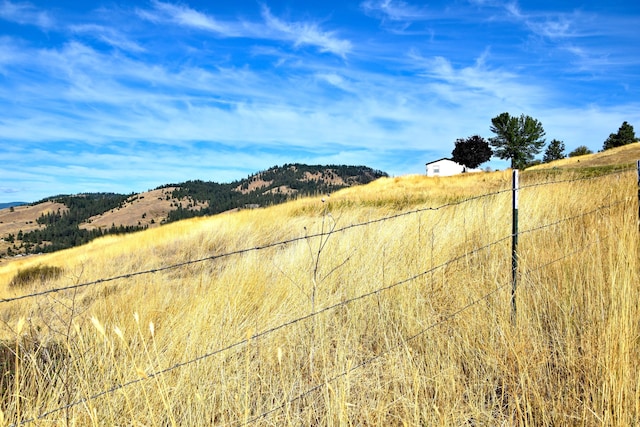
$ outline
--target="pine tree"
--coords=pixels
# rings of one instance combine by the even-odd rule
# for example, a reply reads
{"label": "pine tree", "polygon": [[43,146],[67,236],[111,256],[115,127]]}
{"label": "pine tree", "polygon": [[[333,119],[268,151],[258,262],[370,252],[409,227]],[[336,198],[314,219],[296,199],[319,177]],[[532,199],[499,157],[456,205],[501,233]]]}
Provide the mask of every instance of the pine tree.
{"label": "pine tree", "polygon": [[509,113],[505,112],[492,119],[491,131],[497,135],[489,140],[494,149],[494,153],[498,158],[511,160],[511,168],[516,169],[521,169],[532,163],[535,155],[539,153],[545,143],[544,137],[545,133],[541,123],[537,120],[529,116],[511,117]]}
{"label": "pine tree", "polygon": [[566,157],[564,153],[565,148],[565,144],[561,141],[554,139],[549,143],[549,146],[547,148],[543,157],[543,162],[546,163],[556,160],[562,159]]}
{"label": "pine tree", "polygon": [[624,121],[616,134],[611,133],[607,139],[604,143],[603,150],[606,150],[617,147],[632,143],[637,141],[634,130],[633,126],[628,123],[629,122]]}

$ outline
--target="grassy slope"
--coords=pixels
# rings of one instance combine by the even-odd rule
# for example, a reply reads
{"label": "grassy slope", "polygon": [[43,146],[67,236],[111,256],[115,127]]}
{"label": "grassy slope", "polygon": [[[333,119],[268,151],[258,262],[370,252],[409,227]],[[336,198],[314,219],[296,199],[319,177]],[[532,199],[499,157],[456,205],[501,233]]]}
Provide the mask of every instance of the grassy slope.
{"label": "grassy slope", "polygon": [[614,165],[635,165],[635,162],[640,159],[640,143],[634,143],[623,146],[596,153],[589,155],[567,158],[555,161],[551,163],[538,165],[531,168],[532,170],[541,169],[546,169],[551,167],[566,168],[575,168],[596,167]]}
{"label": "grassy slope", "polygon": [[[511,324],[510,193],[510,173],[502,172],[436,179],[417,176],[382,179],[366,186],[339,191],[323,202],[316,197],[269,208],[190,220],[127,236],[103,238],[83,247],[0,266],[0,297],[5,298],[36,290],[82,283],[301,237],[296,242],[0,305],[1,335],[23,357],[15,376],[6,377],[1,406],[5,420],[17,422],[137,379],[141,381],[47,416],[41,423],[88,425],[241,425],[268,411],[254,422],[261,425],[634,425],[640,421],[640,347],[636,176],[630,171],[608,177],[524,188],[520,195],[520,280],[516,328]],[[64,277],[16,290],[6,286],[17,270],[38,264],[64,267]],[[577,177],[570,171],[550,176],[522,173],[523,186]],[[318,310],[321,314],[263,333]],[[487,193],[497,194],[458,204],[464,198]],[[175,366],[203,355],[211,356],[180,367]],[[147,378],[148,374],[172,367],[167,373]],[[332,229],[328,236],[303,238]],[[377,220],[418,209],[425,211]],[[376,221],[361,227],[349,226],[368,221]]]}

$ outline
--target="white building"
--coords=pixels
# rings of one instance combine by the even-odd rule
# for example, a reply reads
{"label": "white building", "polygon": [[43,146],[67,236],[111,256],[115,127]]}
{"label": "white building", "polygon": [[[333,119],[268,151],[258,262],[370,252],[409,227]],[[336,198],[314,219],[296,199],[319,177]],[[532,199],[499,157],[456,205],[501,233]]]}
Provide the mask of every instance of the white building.
{"label": "white building", "polygon": [[459,174],[467,172],[481,172],[481,169],[471,169],[459,164],[448,158],[443,158],[438,160],[430,162],[426,164],[426,175],[431,177],[436,176],[450,176]]}

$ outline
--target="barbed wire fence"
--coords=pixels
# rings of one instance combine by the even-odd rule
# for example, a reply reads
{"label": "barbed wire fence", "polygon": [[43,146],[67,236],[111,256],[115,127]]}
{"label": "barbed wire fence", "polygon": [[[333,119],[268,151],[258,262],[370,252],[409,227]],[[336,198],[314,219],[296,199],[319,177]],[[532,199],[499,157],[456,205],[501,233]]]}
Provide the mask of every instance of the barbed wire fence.
{"label": "barbed wire fence", "polygon": [[[315,233],[289,239],[223,253],[150,269],[127,273],[120,275],[95,280],[62,287],[53,288],[12,297],[0,298],[0,304],[71,290],[98,285],[114,281],[133,278],[139,276],[158,273],[181,268],[186,266],[208,262],[253,252],[260,251],[276,247],[283,246],[313,238],[323,238],[329,235],[341,233],[351,229],[365,227],[403,217],[410,216],[425,212],[442,210],[451,207],[499,195],[514,192],[513,187],[470,197],[440,205],[436,207],[429,207],[416,209],[341,227],[328,232]],[[630,168],[616,170],[595,176],[591,176],[532,184],[520,187],[520,190],[546,185],[551,185],[592,180],[612,175],[617,175],[634,170]]]}
{"label": "barbed wire fence", "polygon": [[[496,246],[504,244],[518,235],[530,234],[584,218],[629,203],[629,196],[621,200],[614,200],[590,210],[503,236],[451,258],[426,270],[418,272],[406,278],[324,307],[253,334],[246,338],[186,360],[111,387],[44,412],[35,417],[19,421],[16,425],[24,425],[45,419],[57,413],[107,396],[123,389],[189,366],[264,338],[276,332],[336,310],[341,307],[356,303],[426,277],[468,257]],[[435,207],[422,208],[374,219],[308,235],[190,260],[178,263],[67,286],[54,288],[8,298],[0,299],[0,305],[45,295],[94,286],[113,281],[129,279],[137,276],[154,274],[195,264],[210,262],[252,252],[257,252],[276,247],[284,246],[312,238],[326,238],[331,235],[429,211],[439,211],[447,208],[506,193],[512,193],[515,189],[511,188],[462,199]],[[348,368],[312,386],[281,404],[232,425],[244,426],[266,418],[275,413],[342,378],[402,348],[412,341],[440,325],[450,321],[466,311],[509,287],[512,282],[499,285],[464,305],[441,316],[438,320],[427,325],[418,331],[401,339],[399,343],[392,345]],[[535,183],[519,187],[520,190],[549,185],[556,185],[598,179],[608,176],[626,174],[634,169],[625,168],[598,175]],[[609,236],[595,236],[588,244],[534,267],[528,267],[521,274],[529,274],[542,269],[588,250],[593,245]],[[640,206],[640,161],[638,161],[638,201]]]}

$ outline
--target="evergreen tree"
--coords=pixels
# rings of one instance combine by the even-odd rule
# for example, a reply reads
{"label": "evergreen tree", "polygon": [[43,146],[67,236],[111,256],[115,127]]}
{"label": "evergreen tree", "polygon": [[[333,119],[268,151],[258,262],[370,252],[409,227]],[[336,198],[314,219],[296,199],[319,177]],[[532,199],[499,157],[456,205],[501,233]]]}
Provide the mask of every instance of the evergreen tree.
{"label": "evergreen tree", "polygon": [[494,155],[502,159],[511,159],[511,168],[516,169],[522,169],[533,162],[535,155],[539,153],[545,143],[544,137],[545,133],[541,123],[537,120],[529,116],[512,117],[509,113],[505,112],[492,119],[491,131],[497,135],[489,140],[494,149]]}
{"label": "evergreen tree", "polygon": [[611,133],[605,142],[604,141],[603,150],[606,150],[617,147],[632,143],[637,141],[634,130],[633,126],[628,123],[629,122],[624,121],[616,134]]}
{"label": "evergreen tree", "polygon": [[562,159],[566,157],[564,153],[565,148],[565,144],[561,141],[554,139],[549,143],[549,146],[547,148],[543,157],[543,162],[546,163],[556,160]]}

